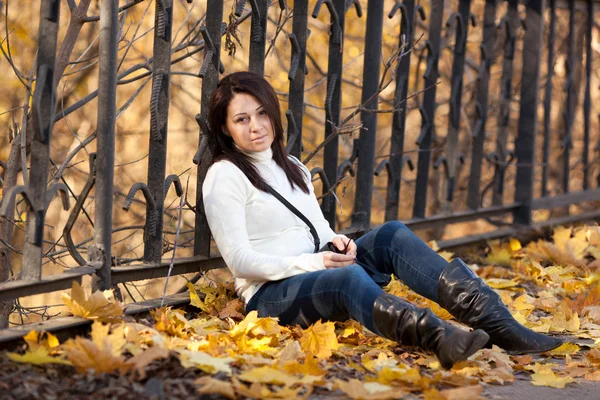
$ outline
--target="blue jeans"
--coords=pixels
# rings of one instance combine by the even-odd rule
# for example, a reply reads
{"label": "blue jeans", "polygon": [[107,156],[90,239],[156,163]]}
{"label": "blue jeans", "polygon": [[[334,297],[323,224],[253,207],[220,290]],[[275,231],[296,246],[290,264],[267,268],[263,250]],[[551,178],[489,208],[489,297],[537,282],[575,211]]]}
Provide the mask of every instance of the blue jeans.
{"label": "blue jeans", "polygon": [[437,302],[437,292],[438,278],[448,263],[421,240],[403,224],[397,221],[391,221],[357,239],[357,263],[345,267],[305,273],[278,281],[272,281],[265,283],[250,300],[247,306],[246,311],[257,310],[259,317],[278,317],[281,324],[308,326],[320,319],[327,321],[344,321],[351,317],[373,332],[379,333],[373,321],[372,310],[376,298],[383,293],[381,276],[393,274],[417,293]]}

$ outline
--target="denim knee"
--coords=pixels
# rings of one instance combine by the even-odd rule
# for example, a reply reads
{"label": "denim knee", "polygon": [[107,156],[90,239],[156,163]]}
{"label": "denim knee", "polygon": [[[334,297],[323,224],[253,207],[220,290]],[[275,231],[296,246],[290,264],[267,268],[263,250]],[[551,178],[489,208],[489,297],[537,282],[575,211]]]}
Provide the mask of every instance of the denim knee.
{"label": "denim knee", "polygon": [[338,277],[340,285],[346,287],[350,287],[354,283],[371,279],[363,267],[357,264],[352,265],[336,269],[340,276]]}
{"label": "denim knee", "polygon": [[389,221],[385,223],[379,228],[381,232],[388,234],[393,235],[397,232],[402,231],[410,231],[408,227],[401,222],[396,220],[392,221]]}

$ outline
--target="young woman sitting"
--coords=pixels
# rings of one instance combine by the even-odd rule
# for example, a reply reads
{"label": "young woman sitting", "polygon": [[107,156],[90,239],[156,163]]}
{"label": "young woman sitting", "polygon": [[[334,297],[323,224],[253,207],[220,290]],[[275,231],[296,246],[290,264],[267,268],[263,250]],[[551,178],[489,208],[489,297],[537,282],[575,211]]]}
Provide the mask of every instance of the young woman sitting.
{"label": "young woman sitting", "polygon": [[[495,344],[509,351],[522,353],[547,351],[561,345],[560,339],[533,332],[516,322],[495,292],[490,288],[458,258],[448,263],[399,221],[388,222],[354,241],[334,232],[322,215],[307,168],[297,159],[286,153],[278,98],[270,84],[260,75],[249,72],[239,72],[223,77],[212,97],[209,116],[210,144],[214,157],[203,185],[204,208],[215,241],[225,262],[234,276],[236,292],[245,302],[247,311],[257,310],[260,317],[278,317],[281,324],[307,326],[319,320],[342,321],[351,318],[377,334],[405,345],[415,346],[435,354],[445,369],[467,358],[481,348]],[[475,329],[471,331],[463,330],[439,318],[428,309],[418,307],[398,297],[388,294],[381,288],[391,273],[417,293],[440,304],[458,320]],[[290,203],[313,225],[312,229],[272,194],[274,190]],[[315,251],[315,243],[331,242],[339,251]]]}

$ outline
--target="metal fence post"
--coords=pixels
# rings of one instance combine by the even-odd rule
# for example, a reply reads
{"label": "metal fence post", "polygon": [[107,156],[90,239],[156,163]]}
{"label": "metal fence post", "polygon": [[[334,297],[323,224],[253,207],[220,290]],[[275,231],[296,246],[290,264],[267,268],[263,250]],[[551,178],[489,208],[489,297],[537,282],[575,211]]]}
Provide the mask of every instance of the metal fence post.
{"label": "metal fence post", "polygon": [[308,38],[309,32],[307,28],[308,20],[308,1],[295,1],[293,12],[293,33],[289,36],[292,43],[292,58],[290,70],[288,77],[290,81],[289,92],[289,108],[292,118],[295,123],[295,131],[296,137],[292,138],[290,136],[292,133],[288,122],[288,141],[294,140],[288,152],[299,159],[302,149],[302,122],[304,111],[304,87],[306,68],[306,43]]}
{"label": "metal fence post", "polygon": [[367,21],[363,73],[363,82],[361,102],[365,110],[361,112],[361,121],[362,127],[360,132],[358,148],[358,160],[354,211],[352,215],[352,226],[366,228],[370,227],[370,222],[374,174],[375,147],[377,128],[377,113],[372,111],[378,110],[378,96],[380,75],[381,59],[383,16],[384,9],[382,1],[369,1],[367,11]]}
{"label": "metal fence post", "polygon": [[517,163],[515,201],[521,205],[513,212],[514,223],[530,225],[532,217],[532,205],[534,178],[534,171],[537,125],[537,113],[539,97],[540,79],[540,70],[543,42],[544,20],[544,13],[546,6],[546,0],[536,0],[527,2],[526,9],[525,32],[523,50],[523,63],[521,93],[521,99],[518,128],[518,136],[515,142],[515,152]]}
{"label": "metal fence post", "polygon": [[147,216],[144,231],[144,259],[147,261],[160,262],[163,248],[162,236],[163,228],[163,212],[165,194],[169,187],[165,187],[166,160],[170,90],[171,38],[172,32],[173,0],[156,1],[155,8],[155,23],[153,52],[154,56],[152,75],[152,93],[150,103],[151,120],[149,146],[148,167],[148,187],[155,203],[155,209],[151,209],[151,203],[147,203],[146,216],[155,215],[158,220],[152,221]]}
{"label": "metal fence post", "polygon": [[90,260],[102,264],[97,274],[100,279],[99,290],[106,290],[111,288],[111,274],[112,216],[114,181],[115,120],[116,112],[117,52],[119,23],[118,18],[118,0],[102,0],[100,6],[99,76],[97,138],[97,171],[95,197],[94,244],[90,252]]}
{"label": "metal fence post", "polygon": [[204,210],[202,195],[202,186],[212,158],[211,152],[205,145],[208,135],[208,125],[207,120],[209,109],[210,97],[218,85],[220,69],[220,54],[222,30],[223,0],[208,0],[206,5],[207,11],[206,20],[205,43],[210,43],[210,47],[205,44],[205,56],[204,63],[201,70],[202,82],[201,108],[200,113],[197,117],[200,127],[200,141],[198,158],[196,160],[198,164],[196,196],[196,209],[194,247],[194,255],[210,256],[210,231]]}
{"label": "metal fence post", "polygon": [[[341,105],[341,90],[343,67],[343,42],[345,25],[346,7],[346,0],[335,0],[331,3],[334,7],[330,11],[330,23],[331,23],[328,53],[327,88],[327,92],[325,102],[326,121],[325,126],[325,139],[332,135],[336,135],[325,147],[323,151],[323,169],[329,183],[335,184],[337,180],[338,155],[339,145],[339,138],[334,131],[334,126],[339,128]],[[332,193],[323,199],[323,214],[333,228],[335,228],[336,215],[335,198]],[[319,10],[315,9],[312,16],[316,17]]]}
{"label": "metal fence post", "polygon": [[60,0],[45,0],[41,4],[40,15],[38,62],[36,81],[36,87],[34,92],[31,112],[32,116],[33,139],[31,145],[31,165],[29,185],[26,190],[30,206],[27,215],[27,226],[25,235],[24,254],[20,278],[37,280],[41,279],[41,267],[44,232],[44,222],[47,203],[47,189],[50,143],[54,118],[55,104],[55,85],[54,76],[57,36],[60,12]]}
{"label": "metal fence post", "polygon": [[426,43],[429,53],[427,59],[427,69],[424,75],[425,85],[425,92],[423,96],[423,105],[422,109],[423,113],[424,125],[423,130],[417,142],[419,146],[418,167],[413,210],[413,218],[425,218],[427,198],[427,193],[429,182],[429,172],[431,156],[431,145],[433,140],[435,123],[436,99],[436,83],[439,76],[438,66],[439,54],[440,53],[441,29],[444,10],[444,0],[431,0],[431,6],[429,32],[429,36]]}
{"label": "metal fence post", "polygon": [[477,120],[473,132],[473,136],[471,156],[471,165],[468,186],[467,206],[472,209],[477,209],[480,207],[481,197],[480,191],[482,163],[484,156],[484,145],[486,133],[485,130],[487,121],[488,107],[488,100],[490,73],[490,69],[494,59],[494,49],[496,38],[496,23],[495,25],[497,0],[486,0],[483,23],[483,40],[480,48],[481,52],[481,63],[478,75],[478,82],[476,106],[477,116]]}
{"label": "metal fence post", "polygon": [[266,0],[258,0],[256,1],[251,1],[252,13],[249,64],[249,70],[262,75],[264,71],[267,27],[269,5],[270,1]]}

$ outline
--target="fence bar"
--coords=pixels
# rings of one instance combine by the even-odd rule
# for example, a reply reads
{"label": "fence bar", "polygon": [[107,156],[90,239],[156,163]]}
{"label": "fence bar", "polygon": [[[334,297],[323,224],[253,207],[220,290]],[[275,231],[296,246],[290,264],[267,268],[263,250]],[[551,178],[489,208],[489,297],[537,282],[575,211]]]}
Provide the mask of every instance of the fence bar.
{"label": "fence bar", "polygon": [[583,189],[586,190],[590,188],[589,181],[589,160],[590,138],[590,121],[591,99],[591,88],[592,56],[592,29],[594,25],[594,6],[592,1],[588,0],[588,16],[586,30],[586,83],[583,108],[584,114],[584,134],[582,159],[583,167]]}
{"label": "fence bar", "polygon": [[[325,103],[326,114],[325,133],[325,139],[332,135],[335,135],[325,147],[323,154],[323,169],[327,178],[328,182],[335,184],[337,177],[339,139],[338,135],[334,131],[334,127],[338,127],[340,121],[341,101],[341,89],[343,66],[343,41],[345,24],[346,4],[346,0],[332,0],[333,8],[330,12],[331,32],[329,40],[327,80],[327,91]],[[323,198],[323,213],[330,226],[335,227],[336,215],[335,198],[332,194]],[[312,17],[317,17],[318,10],[316,7]]]}
{"label": "fence bar", "polygon": [[[165,183],[168,121],[170,94],[171,37],[172,33],[173,0],[156,1],[155,8],[155,20],[152,79],[152,93],[150,103],[151,120],[149,146],[148,167],[148,175],[147,180],[150,193],[154,200],[156,209],[152,210],[150,201],[146,205],[146,222],[144,230],[144,260],[157,262],[161,260],[163,245],[162,241],[164,200],[166,193]],[[156,215],[156,221],[151,221],[150,215]]]}
{"label": "fence bar", "polygon": [[[250,2],[252,9],[251,32],[250,46],[249,63],[249,70],[262,75],[264,71],[265,55],[268,14],[269,0],[256,0]],[[237,5],[246,3],[242,1]]]}
{"label": "fence bar", "polygon": [[520,23],[518,11],[518,0],[509,0],[507,13],[501,22],[499,28],[504,28],[505,32],[505,37],[503,59],[503,65],[501,89],[497,141],[496,139],[496,145],[495,156],[491,158],[495,162],[494,179],[492,195],[492,205],[499,205],[503,203],[504,183],[505,171],[510,160],[510,156],[507,150],[507,144],[509,133],[510,112],[511,106],[513,65],[515,49],[516,31]]}
{"label": "fence bar", "polygon": [[548,195],[549,158],[550,147],[551,125],[552,92],[553,86],[552,81],[554,73],[555,49],[554,49],[556,25],[556,0],[550,0],[550,21],[548,39],[548,49],[547,74],[545,87],[544,108],[544,128],[543,151],[543,155],[541,193],[542,198]]}
{"label": "fence bar", "polygon": [[487,119],[490,70],[493,61],[494,49],[496,38],[496,27],[495,23],[497,0],[486,0],[483,25],[483,38],[481,46],[481,61],[478,79],[476,107],[477,114],[477,118],[475,126],[473,130],[473,140],[471,158],[471,166],[468,184],[468,189],[467,206],[472,209],[478,209],[481,202],[480,191],[482,163],[484,155],[483,148],[485,140],[485,131]]}
{"label": "fence bar", "polygon": [[[223,0],[208,0],[206,4],[206,36],[212,40],[211,47],[205,45],[205,57],[201,72],[203,72],[202,78],[201,110],[197,117],[200,128],[199,149],[206,142],[208,135],[208,118],[210,98],[217,86],[219,80],[221,36],[222,28]],[[198,160],[196,199],[196,203],[194,247],[194,255],[210,256],[210,231],[204,210],[202,195],[202,186],[212,158],[210,151],[204,151]]]}
{"label": "fence bar", "polygon": [[567,96],[566,113],[564,114],[565,124],[564,135],[562,138],[561,146],[563,150],[563,167],[562,184],[564,193],[569,193],[570,163],[570,155],[572,147],[572,126],[574,119],[576,100],[574,80],[575,66],[575,0],[569,0],[569,28],[568,41],[567,64],[567,72],[565,89]]}
{"label": "fence bar", "polygon": [[537,112],[539,97],[540,70],[543,41],[545,0],[528,2],[526,8],[525,32],[523,50],[523,64],[521,84],[521,103],[519,115],[518,134],[515,143],[515,153],[517,161],[515,202],[522,204],[513,213],[514,223],[530,225],[532,217],[531,212],[532,206],[537,125]]}
{"label": "fence bar", "polygon": [[[304,87],[306,67],[306,45],[309,33],[307,28],[308,24],[308,2],[302,1],[294,1],[292,33],[289,38],[292,42],[292,59],[288,79],[290,80],[289,93],[289,109],[291,112],[291,117],[295,124],[295,133],[294,141],[292,147],[288,149],[290,154],[298,158],[302,150],[302,131],[304,108]],[[292,140],[291,135],[290,125],[294,125],[288,123],[288,141]]]}
{"label": "fence bar", "polygon": [[518,206],[514,202],[513,204],[496,206],[474,210],[458,211],[451,214],[439,214],[423,219],[414,219],[401,221],[407,226],[413,230],[445,227],[450,224],[472,221],[479,219],[505,215],[512,212]]}
{"label": "fence bar", "polygon": [[43,277],[39,280],[33,282],[25,280],[14,280],[0,283],[0,301],[12,300],[21,297],[61,290],[70,289],[73,281],[81,282],[81,277],[95,273],[95,268],[88,266],[72,268],[63,273]]}
{"label": "fence bar", "polygon": [[[38,62],[36,83],[31,112],[32,117],[33,139],[31,145],[31,164],[29,184],[27,191],[29,206],[27,217],[21,278],[28,280],[39,280],[41,276],[43,242],[44,232],[44,222],[47,203],[46,199],[50,145],[55,107],[55,87],[54,76],[56,48],[60,11],[60,0],[45,0],[41,3],[40,16]],[[12,209],[8,212],[13,213]]]}
{"label": "fence bar", "polygon": [[179,259],[174,261],[172,267],[170,262],[147,265],[140,265],[120,267],[114,267],[112,270],[114,283],[123,283],[142,280],[166,277],[169,272],[171,276],[210,270],[218,268],[222,268],[226,266],[221,257],[195,257],[191,259]]}
{"label": "fence bar", "polygon": [[370,226],[371,207],[374,176],[375,147],[377,127],[377,113],[369,111],[378,109],[378,88],[380,76],[383,17],[383,1],[369,1],[367,11],[367,15],[363,72],[363,81],[361,103],[365,109],[361,113],[361,119],[362,127],[360,133],[358,147],[358,161],[356,179],[355,203],[351,226],[365,228]]}
{"label": "fence bar", "polygon": [[456,184],[456,178],[458,173],[457,169],[459,158],[458,148],[459,144],[460,121],[462,101],[463,79],[465,57],[465,53],[470,17],[471,0],[460,0],[458,13],[452,14],[446,25],[447,29],[451,28],[452,23],[454,23],[455,35],[454,54],[453,58],[450,106],[448,131],[446,141],[445,158],[446,172],[446,194],[445,201],[447,210],[450,210]]}
{"label": "fence bar", "polygon": [[[405,131],[405,124],[407,113],[407,106],[405,102],[408,92],[411,56],[414,48],[414,33],[416,25],[416,9],[414,0],[407,0],[402,3],[398,2],[388,16],[393,19],[395,10],[400,12],[401,24],[399,46],[402,52],[395,75],[396,86],[394,97],[394,107],[395,111],[393,115],[390,148],[389,168],[388,185],[386,195],[385,221],[398,220],[402,174]],[[425,11],[421,11],[422,18]]]}
{"label": "fence bar", "polygon": [[115,119],[116,113],[117,50],[119,25],[118,16],[118,0],[102,0],[100,6],[99,76],[97,138],[97,169],[95,197],[94,244],[90,251],[90,261],[101,262],[102,266],[96,273],[100,279],[99,290],[107,290],[111,288],[111,263],[113,190],[114,184]]}
{"label": "fence bar", "polygon": [[418,141],[419,147],[418,165],[414,203],[413,212],[413,218],[424,218],[426,210],[427,194],[429,179],[429,171],[431,156],[430,151],[434,133],[434,124],[436,105],[436,83],[439,76],[438,65],[442,23],[444,8],[444,0],[432,0],[429,30],[429,37],[427,43],[429,53],[427,59],[427,69],[424,75],[425,81],[425,92],[423,96],[423,105],[424,131]]}
{"label": "fence bar", "polygon": [[543,209],[549,209],[559,207],[567,206],[587,201],[600,201],[600,189],[591,189],[577,192],[571,192],[563,194],[534,199],[532,203],[532,210]]}

